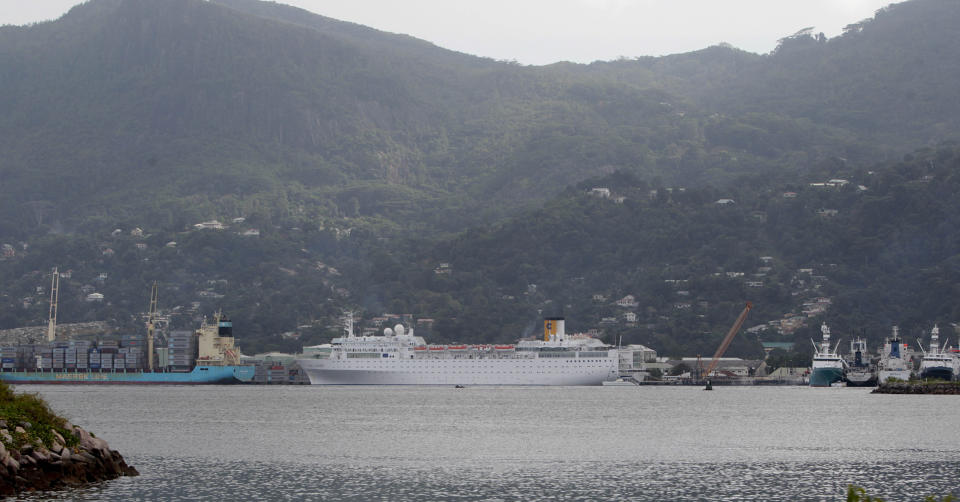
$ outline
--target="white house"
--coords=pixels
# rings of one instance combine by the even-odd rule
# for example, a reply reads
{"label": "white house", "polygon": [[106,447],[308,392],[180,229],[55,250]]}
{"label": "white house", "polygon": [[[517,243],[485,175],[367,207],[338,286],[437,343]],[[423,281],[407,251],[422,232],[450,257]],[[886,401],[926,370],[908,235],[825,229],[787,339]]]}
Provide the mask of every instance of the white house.
{"label": "white house", "polygon": [[194,225],[194,228],[198,230],[211,229],[220,230],[224,229],[224,225],[217,220],[209,220],[211,221],[202,222]]}

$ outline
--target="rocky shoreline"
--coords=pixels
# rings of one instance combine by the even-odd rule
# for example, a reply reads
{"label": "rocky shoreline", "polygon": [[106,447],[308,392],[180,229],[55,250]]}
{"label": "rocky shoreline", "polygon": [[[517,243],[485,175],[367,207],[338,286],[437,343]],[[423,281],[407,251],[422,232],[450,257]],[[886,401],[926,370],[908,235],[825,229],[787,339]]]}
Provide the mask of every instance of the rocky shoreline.
{"label": "rocky shoreline", "polygon": [[0,419],[0,496],[9,496],[27,492],[53,490],[68,487],[75,487],[125,476],[135,476],[139,474],[136,469],[128,465],[119,453],[109,448],[108,443],[79,427],[66,422],[63,428],[67,433],[67,437],[54,430],[50,431],[49,448],[44,445],[44,441],[37,440],[27,443],[16,449],[8,449],[5,445],[14,444],[17,438],[25,438],[32,426],[29,422],[22,422],[12,427]]}
{"label": "rocky shoreline", "polygon": [[937,382],[933,383],[927,382],[891,382],[889,383],[882,383],[871,393],[890,394],[921,394],[944,395],[960,395],[960,387],[957,383],[945,382]]}

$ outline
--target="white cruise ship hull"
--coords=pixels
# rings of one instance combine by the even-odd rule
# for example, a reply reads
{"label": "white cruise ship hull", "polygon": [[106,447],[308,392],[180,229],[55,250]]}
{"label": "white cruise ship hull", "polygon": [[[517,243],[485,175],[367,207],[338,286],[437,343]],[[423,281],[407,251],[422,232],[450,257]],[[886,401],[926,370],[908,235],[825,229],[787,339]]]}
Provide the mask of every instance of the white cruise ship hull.
{"label": "white cruise ship hull", "polygon": [[571,386],[601,385],[603,381],[616,379],[618,372],[618,359],[612,356],[591,358],[490,358],[456,359],[302,359],[296,361],[315,385],[494,385]]}

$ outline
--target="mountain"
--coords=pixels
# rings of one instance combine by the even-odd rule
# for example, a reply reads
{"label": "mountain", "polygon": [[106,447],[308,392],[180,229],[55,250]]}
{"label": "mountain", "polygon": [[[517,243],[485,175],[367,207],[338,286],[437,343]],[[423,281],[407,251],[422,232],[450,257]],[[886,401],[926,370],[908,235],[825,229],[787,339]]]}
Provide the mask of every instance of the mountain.
{"label": "mountain", "polygon": [[[593,180],[571,188],[539,209],[490,227],[475,228],[454,239],[398,259],[387,255],[372,258],[364,291],[396,312],[424,311],[442,319],[456,319],[443,330],[454,341],[490,338],[501,342],[532,327],[540,315],[566,314],[572,330],[599,329],[622,335],[624,342],[644,343],[673,356],[712,353],[746,300],[755,303],[747,327],[757,326],[756,333],[739,338],[731,353],[743,356],[760,357],[759,340],[798,342],[803,349],[825,319],[842,337],[863,336],[878,344],[894,324],[919,338],[937,322],[944,327],[960,317],[955,299],[960,281],[960,208],[953,194],[960,190],[960,149],[955,144],[916,152],[903,161],[866,170],[851,169],[835,179],[771,187],[746,184],[726,190],[656,186],[623,173]],[[633,305],[616,304],[630,294]],[[785,328],[799,317],[803,327]],[[490,325],[509,327],[490,334]]]}
{"label": "mountain", "polygon": [[720,113],[735,116],[746,114],[774,114],[850,131],[875,144],[889,143],[902,153],[918,146],[956,138],[958,107],[952,82],[960,78],[960,63],[951,55],[960,42],[960,34],[950,28],[960,21],[960,8],[951,0],[914,0],[890,5],[878,11],[874,17],[847,25],[842,36],[829,39],[808,29],[782,39],[774,52],[763,56],[747,53],[728,46],[717,46],[695,52],[664,57],[594,64],[596,71],[611,72],[626,82],[641,79],[654,80],[673,87],[699,104]]}
{"label": "mountain", "polygon": [[[36,289],[53,264],[73,271],[60,314],[78,320],[106,320],[136,330],[141,294],[159,279],[170,306],[200,306],[182,322],[216,306],[226,306],[250,331],[256,347],[288,347],[278,333],[301,329],[320,337],[341,306],[432,315],[441,327],[482,336],[505,336],[529,321],[530,311],[551,298],[590,319],[594,314],[578,297],[565,297],[562,278],[602,277],[615,292],[661,291],[662,286],[625,257],[647,258],[625,249],[574,249],[546,256],[499,251],[548,247],[547,242],[631,236],[646,215],[661,217],[649,258],[695,261],[707,269],[754,265],[757,253],[789,254],[789,267],[838,261],[809,240],[769,229],[758,237],[751,212],[729,220],[714,218],[742,211],[742,204],[819,181],[889,168],[910,155],[937,163],[923,148],[936,152],[957,138],[957,4],[942,0],[915,0],[891,6],[832,40],[805,31],[785,38],[771,55],[757,55],[723,46],[668,57],[530,67],[457,53],[405,35],[386,33],[279,4],[247,0],[90,0],[53,22],[0,29],[0,242],[11,250],[0,266],[1,328],[41,322],[46,313]],[[601,211],[582,198],[583,184],[609,183],[633,202]],[[714,330],[746,294],[739,288],[704,301],[717,309],[698,330]],[[646,192],[681,186],[687,191],[634,215]],[[215,219],[229,224],[228,231],[196,230],[194,224]],[[770,316],[787,305],[775,294],[759,311]],[[718,212],[711,199],[737,199],[735,211]],[[86,303],[82,289],[104,292],[105,304]],[[538,284],[529,302],[511,302],[531,284]],[[437,262],[452,263],[458,274],[435,274]],[[919,220],[932,215],[911,204],[907,213]],[[660,343],[682,343],[676,327]],[[768,242],[766,246],[733,244],[735,238]],[[464,262],[474,246],[489,253]],[[766,203],[755,202],[753,212],[770,214]],[[805,213],[810,229],[823,222]],[[658,299],[657,316],[669,316]],[[479,325],[500,334],[479,334]],[[546,234],[537,221],[552,222]]]}

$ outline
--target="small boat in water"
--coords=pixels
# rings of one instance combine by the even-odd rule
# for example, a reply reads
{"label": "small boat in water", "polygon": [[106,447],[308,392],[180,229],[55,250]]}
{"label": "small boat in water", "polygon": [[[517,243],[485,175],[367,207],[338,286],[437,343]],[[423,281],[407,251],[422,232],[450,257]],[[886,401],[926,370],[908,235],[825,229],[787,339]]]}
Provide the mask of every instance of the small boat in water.
{"label": "small boat in water", "polygon": [[635,386],[638,384],[633,381],[620,378],[615,379],[617,380],[605,381],[602,382],[602,386]]}

